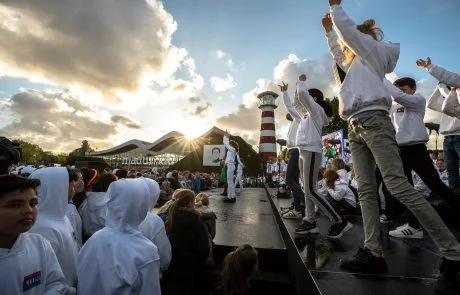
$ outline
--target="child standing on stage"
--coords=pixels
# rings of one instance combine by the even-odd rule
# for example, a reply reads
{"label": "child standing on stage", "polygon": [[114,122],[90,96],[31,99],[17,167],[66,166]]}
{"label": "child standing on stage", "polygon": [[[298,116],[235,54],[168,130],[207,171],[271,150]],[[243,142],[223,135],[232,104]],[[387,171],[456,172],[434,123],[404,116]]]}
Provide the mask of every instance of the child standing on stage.
{"label": "child standing on stage", "polygon": [[235,181],[235,187],[238,183],[240,187],[238,194],[239,192],[240,194],[243,190],[243,173],[244,165],[240,158],[239,154],[237,154],[237,160],[238,164],[237,169],[237,175]]}
{"label": "child standing on stage", "polygon": [[[387,268],[386,262],[381,253],[381,247],[379,242],[380,230],[379,214],[375,190],[376,184],[374,174],[376,163],[379,167],[384,180],[391,194],[397,198],[411,210],[439,247],[444,260],[441,270],[443,278],[439,281],[440,285],[453,278],[460,269],[460,245],[433,208],[409,183],[404,173],[393,125],[389,116],[391,98],[383,82],[384,76],[394,70],[399,56],[399,44],[379,42],[382,38],[382,31],[375,26],[375,21],[369,20],[358,26],[351,20],[340,5],[342,0],[329,0],[330,14],[323,17],[323,25],[327,34],[330,48],[337,61],[341,61],[342,67],[348,71],[339,92],[340,110],[342,117],[348,118],[350,146],[358,185],[358,191],[363,217],[365,241],[363,246],[353,258],[341,261],[341,267],[352,271],[371,272],[385,272]],[[332,31],[333,23],[341,40],[342,50],[333,50],[337,43]]]}
{"label": "child standing on stage", "polygon": [[227,167],[227,183],[228,187],[227,192],[227,198],[223,202],[229,203],[233,203],[236,201],[235,184],[234,180],[235,164],[235,159],[237,154],[237,150],[238,146],[236,142],[230,141],[227,132],[223,138],[223,143],[227,150],[227,154],[225,163]]}
{"label": "child standing on stage", "polygon": [[328,237],[333,238],[339,238],[352,227],[351,223],[344,221],[341,217],[327,201],[317,193],[317,181],[322,158],[321,156],[322,146],[322,128],[329,123],[329,119],[332,115],[332,106],[324,101],[322,92],[316,89],[311,89],[307,90],[306,75],[301,75],[297,84],[297,98],[306,110],[303,114],[303,118],[300,123],[297,132],[297,143],[300,153],[300,169],[302,169],[303,179],[305,190],[305,201],[306,209],[305,216],[302,223],[296,228],[295,233],[298,235],[303,235],[319,232],[315,219],[315,204],[319,207],[323,213],[327,215],[333,224],[328,231]]}

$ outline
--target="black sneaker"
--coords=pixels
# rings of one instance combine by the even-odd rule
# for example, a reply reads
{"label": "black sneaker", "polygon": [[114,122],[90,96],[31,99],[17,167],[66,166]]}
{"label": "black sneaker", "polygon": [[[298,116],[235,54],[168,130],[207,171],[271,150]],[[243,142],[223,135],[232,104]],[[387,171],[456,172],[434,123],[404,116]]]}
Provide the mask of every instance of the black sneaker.
{"label": "black sneaker", "polygon": [[226,203],[235,203],[236,202],[236,198],[225,198],[223,202]]}
{"label": "black sneaker", "polygon": [[227,196],[227,194],[228,193],[224,192],[219,195],[223,196]]}
{"label": "black sneaker", "polygon": [[383,273],[387,271],[387,265],[385,260],[383,256],[377,257],[372,254],[368,249],[364,248],[359,248],[357,252],[352,259],[344,259],[340,260],[340,267],[349,271],[355,272],[370,273]]}
{"label": "black sneaker", "polygon": [[319,233],[319,230],[316,225],[316,221],[311,223],[307,221],[303,221],[296,229],[295,232],[295,234],[300,235],[305,235],[311,233]]}
{"label": "black sneaker", "polygon": [[350,222],[344,221],[341,223],[335,223],[332,225],[331,226],[328,232],[328,237],[334,239],[338,239],[342,237],[344,233],[350,230],[353,226]]}
{"label": "black sneaker", "polygon": [[460,294],[460,261],[454,261],[443,258],[442,265],[441,263],[440,269],[441,277],[437,280],[436,287],[436,291],[438,294],[449,295]]}

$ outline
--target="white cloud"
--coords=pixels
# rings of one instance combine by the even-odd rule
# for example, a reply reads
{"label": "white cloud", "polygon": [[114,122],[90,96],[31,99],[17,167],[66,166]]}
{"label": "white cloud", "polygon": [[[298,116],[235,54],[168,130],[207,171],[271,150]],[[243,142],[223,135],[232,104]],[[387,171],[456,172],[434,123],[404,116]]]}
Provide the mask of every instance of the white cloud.
{"label": "white cloud", "polygon": [[225,78],[215,77],[211,77],[210,80],[211,85],[215,92],[219,93],[220,92],[224,92],[234,88],[238,85],[237,84],[234,80],[234,77],[229,74],[227,74]]}
{"label": "white cloud", "polygon": [[234,71],[234,63],[232,57],[228,54],[221,50],[217,50],[216,52],[216,56],[220,59],[224,60],[224,61],[230,70]]}
{"label": "white cloud", "polygon": [[[25,76],[33,80],[101,92],[106,99],[120,100],[119,94],[137,92],[146,77],[159,83],[166,81],[182,66],[193,68],[189,60],[184,60],[188,52],[171,44],[172,35],[177,28],[177,24],[159,0],[133,1],[113,1],[97,0],[80,2],[72,0],[50,1],[27,1],[5,0],[0,5],[0,69],[5,68],[7,74]],[[194,83],[200,84],[199,77],[194,77]]]}

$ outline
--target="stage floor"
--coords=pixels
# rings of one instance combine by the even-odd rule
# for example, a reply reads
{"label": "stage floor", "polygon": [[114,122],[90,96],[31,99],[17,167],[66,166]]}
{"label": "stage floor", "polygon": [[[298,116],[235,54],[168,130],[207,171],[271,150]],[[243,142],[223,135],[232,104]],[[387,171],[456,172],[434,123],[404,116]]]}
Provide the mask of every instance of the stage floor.
{"label": "stage floor", "polygon": [[[311,235],[306,238],[296,238],[294,232],[295,228],[302,221],[282,219],[283,224],[294,241],[300,256],[319,290],[320,294],[328,295],[349,294],[406,294],[435,294],[435,285],[439,272],[439,266],[441,258],[431,238],[425,233],[423,239],[396,239],[388,236],[388,230],[401,224],[381,224],[381,237],[385,255],[389,269],[385,275],[369,275],[346,272],[339,268],[339,260],[343,258],[352,257],[363,243],[363,229],[361,216],[353,216],[349,217],[354,227],[339,240],[328,239],[326,236],[330,223],[326,217],[320,215],[317,222],[321,234]],[[290,206],[291,200],[274,198],[273,201],[277,208],[282,207]],[[460,237],[459,226],[453,229],[455,236]],[[269,189],[270,193],[275,194],[276,190]]]}

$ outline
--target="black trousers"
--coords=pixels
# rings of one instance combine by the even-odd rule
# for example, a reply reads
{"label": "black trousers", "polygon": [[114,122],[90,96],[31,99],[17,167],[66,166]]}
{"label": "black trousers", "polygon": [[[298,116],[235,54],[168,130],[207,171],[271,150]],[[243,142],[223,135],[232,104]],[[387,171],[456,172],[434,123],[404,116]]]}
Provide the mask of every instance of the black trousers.
{"label": "black trousers", "polygon": [[[438,172],[434,166],[431,158],[425,144],[414,144],[416,145],[400,146],[401,158],[402,158],[404,171],[410,183],[413,185],[412,174],[412,170],[416,172],[417,174],[431,191],[436,195],[442,197],[450,206],[457,207],[456,196],[451,189],[442,182]],[[414,215],[407,209],[409,216],[409,225],[413,227],[421,227]]]}

